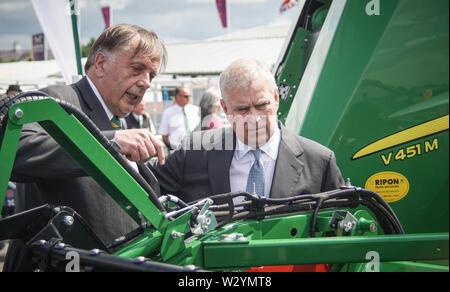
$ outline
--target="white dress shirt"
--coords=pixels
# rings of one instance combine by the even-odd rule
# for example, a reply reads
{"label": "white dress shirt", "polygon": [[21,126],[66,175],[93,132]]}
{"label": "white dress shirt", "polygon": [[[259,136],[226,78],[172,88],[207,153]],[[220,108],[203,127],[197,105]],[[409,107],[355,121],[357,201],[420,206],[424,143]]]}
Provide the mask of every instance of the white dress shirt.
{"label": "white dress shirt", "polygon": [[[178,147],[181,143],[183,139],[186,134],[186,129],[185,125],[184,118],[183,108],[178,105],[179,104],[175,104],[168,108],[163,112],[161,122],[159,129],[159,134],[164,135],[168,135],[169,141],[173,149],[174,148]],[[191,104],[187,104],[184,108],[188,120],[189,126],[189,131],[192,132],[197,126],[200,122],[200,117],[199,108]]]}
{"label": "white dress shirt", "polygon": [[[254,155],[250,152],[251,148],[238,139],[237,138],[236,146],[229,172],[230,178],[230,186],[231,192],[244,192],[246,191],[248,176],[255,159]],[[281,139],[281,131],[277,126],[276,129],[269,141],[260,148],[262,150],[260,158],[264,171],[265,182],[264,189],[264,197],[269,198],[277,159],[279,146]],[[242,197],[239,197],[234,200],[235,203],[242,200]]]}

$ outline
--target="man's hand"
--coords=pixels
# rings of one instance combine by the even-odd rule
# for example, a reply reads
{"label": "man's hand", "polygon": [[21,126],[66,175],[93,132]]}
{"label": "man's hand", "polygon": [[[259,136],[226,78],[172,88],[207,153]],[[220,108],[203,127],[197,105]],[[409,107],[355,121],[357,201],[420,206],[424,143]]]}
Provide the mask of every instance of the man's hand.
{"label": "man's hand", "polygon": [[165,157],[163,149],[163,144],[146,129],[132,129],[130,130],[120,130],[116,131],[115,135],[116,143],[121,146],[121,154],[125,155],[130,161],[133,161],[138,163],[142,163],[146,162],[151,158],[158,155],[159,164],[164,166],[165,162]]}

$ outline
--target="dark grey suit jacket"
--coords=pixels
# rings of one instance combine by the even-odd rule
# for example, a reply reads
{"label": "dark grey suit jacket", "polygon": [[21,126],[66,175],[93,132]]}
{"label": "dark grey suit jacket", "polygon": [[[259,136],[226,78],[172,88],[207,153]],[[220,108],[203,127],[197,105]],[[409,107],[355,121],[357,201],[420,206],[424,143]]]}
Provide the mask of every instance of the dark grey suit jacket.
{"label": "dark grey suit jacket", "polygon": [[[159,180],[162,193],[178,195],[183,201],[190,202],[210,195],[230,192],[230,181],[229,170],[234,153],[236,139],[232,127],[193,133],[184,141],[183,145],[167,158],[164,166],[157,165],[153,166],[153,171]],[[270,194],[270,198],[282,198],[305,194],[312,194],[336,189],[342,186],[344,182],[333,152],[327,148],[311,140],[293,134],[280,124],[281,132],[281,140]]]}
{"label": "dark grey suit jacket", "polygon": [[150,118],[145,114],[143,116],[143,123],[142,127],[140,127],[139,122],[134,116],[133,114],[129,114],[125,119],[127,127],[127,129],[137,129],[142,128],[151,130]]}
{"label": "dark grey suit jacket", "polygon": [[[87,176],[83,170],[66,153],[38,124],[27,124],[23,130],[12,175],[12,181],[21,182],[18,188],[18,194],[16,207],[19,212],[45,204],[50,204],[68,206],[72,208],[86,220],[93,230],[105,244],[109,244],[116,238],[138,227],[134,221],[105,192],[92,178]],[[67,101],[78,107],[94,122],[104,135],[111,139],[114,135],[114,131],[105,111],[92,90],[86,78],[70,86],[53,86],[40,90],[52,97]]]}

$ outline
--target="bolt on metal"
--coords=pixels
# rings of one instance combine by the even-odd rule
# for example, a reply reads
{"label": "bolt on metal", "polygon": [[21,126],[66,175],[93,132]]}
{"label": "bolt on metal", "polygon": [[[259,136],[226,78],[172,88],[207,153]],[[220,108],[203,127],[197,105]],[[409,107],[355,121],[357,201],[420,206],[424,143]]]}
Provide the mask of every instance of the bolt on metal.
{"label": "bolt on metal", "polygon": [[67,226],[72,226],[74,222],[74,218],[71,216],[65,216],[63,220],[64,224]]}
{"label": "bolt on metal", "polygon": [[98,249],[92,249],[89,253],[90,255],[95,256],[99,255],[100,254],[100,250]]}
{"label": "bolt on metal", "polygon": [[20,119],[22,118],[24,114],[22,110],[20,108],[16,110],[14,114],[15,118]]}

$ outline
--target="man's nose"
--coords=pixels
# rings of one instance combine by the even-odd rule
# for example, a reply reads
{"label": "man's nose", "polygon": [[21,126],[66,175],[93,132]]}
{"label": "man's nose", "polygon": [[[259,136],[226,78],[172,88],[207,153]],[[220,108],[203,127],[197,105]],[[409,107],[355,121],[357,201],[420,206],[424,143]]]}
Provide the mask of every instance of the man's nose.
{"label": "man's nose", "polygon": [[140,78],[139,79],[136,84],[140,87],[144,87],[146,89],[150,88],[151,82],[149,74],[142,74]]}
{"label": "man's nose", "polygon": [[256,111],[251,111],[246,117],[246,121],[249,123],[257,124],[258,123],[262,121],[261,116],[256,113]]}

